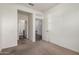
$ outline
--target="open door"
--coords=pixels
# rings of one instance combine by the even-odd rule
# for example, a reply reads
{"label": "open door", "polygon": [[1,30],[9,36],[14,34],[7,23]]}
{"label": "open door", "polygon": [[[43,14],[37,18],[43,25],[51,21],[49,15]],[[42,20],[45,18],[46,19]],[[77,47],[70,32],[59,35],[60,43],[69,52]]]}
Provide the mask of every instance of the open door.
{"label": "open door", "polygon": [[42,40],[42,20],[40,19],[36,19],[35,23],[36,22],[35,26],[36,25],[35,29],[36,41],[38,41]]}

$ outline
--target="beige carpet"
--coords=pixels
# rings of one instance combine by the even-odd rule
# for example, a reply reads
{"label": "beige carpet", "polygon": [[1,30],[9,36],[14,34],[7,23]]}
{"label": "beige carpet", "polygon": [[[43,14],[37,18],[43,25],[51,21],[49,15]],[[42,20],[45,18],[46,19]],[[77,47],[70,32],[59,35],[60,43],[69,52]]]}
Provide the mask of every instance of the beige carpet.
{"label": "beige carpet", "polygon": [[19,43],[19,45],[15,47],[4,49],[3,48],[2,52],[5,52],[1,54],[4,55],[6,51],[7,52],[9,52],[5,54],[12,55],[77,55],[78,53],[72,51],[64,48],[56,45],[52,43],[47,42],[42,40],[40,41],[38,41],[34,43],[29,40],[25,40],[23,41],[19,41],[18,45]]}

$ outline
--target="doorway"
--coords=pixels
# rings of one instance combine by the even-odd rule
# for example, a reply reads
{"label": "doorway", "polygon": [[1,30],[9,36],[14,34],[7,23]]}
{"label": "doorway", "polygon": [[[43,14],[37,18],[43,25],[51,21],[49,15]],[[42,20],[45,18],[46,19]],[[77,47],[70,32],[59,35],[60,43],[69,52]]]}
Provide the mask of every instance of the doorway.
{"label": "doorway", "polygon": [[19,39],[18,40],[18,44],[20,44],[24,43],[25,40],[28,39],[28,14],[22,11],[18,10],[18,35]]}
{"label": "doorway", "polygon": [[19,10],[18,11],[17,15],[18,13],[18,36],[19,40],[18,38],[18,44],[24,44],[26,40],[30,40],[33,41],[32,37],[33,39],[33,17],[32,13],[27,12]]}
{"label": "doorway", "polygon": [[34,21],[36,22],[35,25],[35,29],[36,41],[38,41],[42,40],[42,19],[38,19],[38,18]]}

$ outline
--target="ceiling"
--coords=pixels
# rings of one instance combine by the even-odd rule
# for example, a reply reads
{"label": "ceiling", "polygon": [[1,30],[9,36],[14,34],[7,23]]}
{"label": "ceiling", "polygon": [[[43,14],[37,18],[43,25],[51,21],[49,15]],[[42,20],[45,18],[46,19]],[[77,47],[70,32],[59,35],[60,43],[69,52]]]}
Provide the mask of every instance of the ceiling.
{"label": "ceiling", "polygon": [[19,5],[27,6],[28,7],[39,11],[43,12],[51,8],[52,7],[54,7],[59,4],[57,3],[33,3],[34,6],[32,6],[27,3],[19,3]]}

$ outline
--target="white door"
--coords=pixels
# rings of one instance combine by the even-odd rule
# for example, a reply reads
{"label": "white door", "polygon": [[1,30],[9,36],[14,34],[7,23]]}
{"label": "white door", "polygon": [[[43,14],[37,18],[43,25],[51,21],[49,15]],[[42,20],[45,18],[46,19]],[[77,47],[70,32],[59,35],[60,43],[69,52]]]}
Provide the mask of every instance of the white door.
{"label": "white door", "polygon": [[48,20],[46,16],[45,18],[42,22],[42,39],[48,41],[49,37],[48,39],[48,31],[49,33],[48,28]]}

